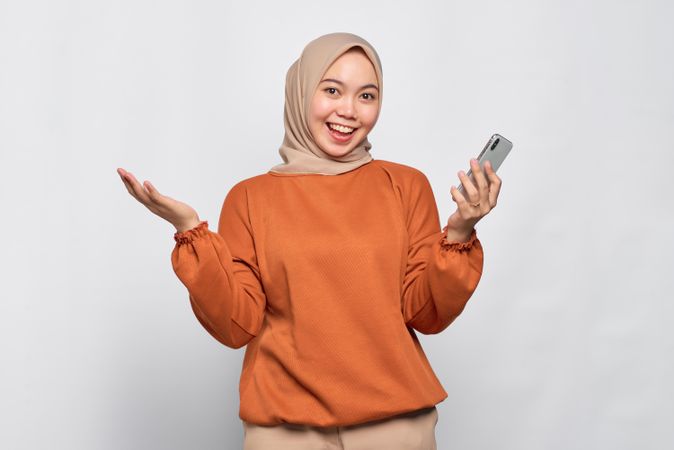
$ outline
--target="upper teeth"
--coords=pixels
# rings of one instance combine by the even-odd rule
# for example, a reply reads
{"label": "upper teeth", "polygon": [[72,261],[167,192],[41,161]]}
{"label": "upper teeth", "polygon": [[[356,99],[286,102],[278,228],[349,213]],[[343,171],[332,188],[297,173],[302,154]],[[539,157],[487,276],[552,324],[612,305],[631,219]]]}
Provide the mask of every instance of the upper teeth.
{"label": "upper teeth", "polygon": [[353,131],[355,129],[350,127],[342,126],[337,124],[329,123],[329,126],[332,128],[344,133],[349,133]]}

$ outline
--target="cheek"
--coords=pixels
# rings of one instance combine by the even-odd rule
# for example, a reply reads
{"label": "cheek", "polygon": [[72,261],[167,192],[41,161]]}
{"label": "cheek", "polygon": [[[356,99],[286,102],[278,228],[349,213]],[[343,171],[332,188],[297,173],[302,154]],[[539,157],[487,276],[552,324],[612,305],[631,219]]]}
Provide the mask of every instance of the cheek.
{"label": "cheek", "polygon": [[371,128],[375,123],[377,119],[378,115],[378,107],[368,107],[361,111],[360,116],[362,124],[368,128]]}
{"label": "cheek", "polygon": [[324,106],[318,101],[314,100],[311,105],[308,118],[310,132],[315,136],[320,135],[321,129],[323,125],[324,119]]}
{"label": "cheek", "polygon": [[318,121],[322,121],[330,115],[331,109],[331,105],[329,100],[321,99],[314,99],[311,106],[310,117],[314,120]]}

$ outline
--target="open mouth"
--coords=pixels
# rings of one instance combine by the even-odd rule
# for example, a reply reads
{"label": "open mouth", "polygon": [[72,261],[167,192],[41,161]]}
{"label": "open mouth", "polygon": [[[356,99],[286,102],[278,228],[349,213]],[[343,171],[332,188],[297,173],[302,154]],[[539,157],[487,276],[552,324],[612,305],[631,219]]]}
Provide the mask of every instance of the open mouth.
{"label": "open mouth", "polygon": [[326,122],[326,126],[331,136],[340,142],[344,142],[350,140],[350,139],[354,133],[358,128],[354,128],[342,126],[337,124],[329,123],[331,122]]}

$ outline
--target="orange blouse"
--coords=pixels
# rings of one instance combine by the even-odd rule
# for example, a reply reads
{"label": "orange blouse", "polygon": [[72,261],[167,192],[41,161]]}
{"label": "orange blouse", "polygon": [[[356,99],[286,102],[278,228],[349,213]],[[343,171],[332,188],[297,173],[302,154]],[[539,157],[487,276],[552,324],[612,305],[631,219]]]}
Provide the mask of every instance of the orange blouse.
{"label": "orange blouse", "polygon": [[345,426],[384,418],[435,405],[448,397],[428,362],[414,329],[426,335],[442,332],[461,313],[481,278],[484,251],[474,229],[468,242],[448,242],[440,223],[433,192],[425,175],[415,168],[383,160],[373,160],[355,169],[338,175],[265,173],[236,183],[224,199],[217,232],[209,231],[207,221],[174,236],[176,243],[171,256],[174,271],[187,288],[194,313],[204,328],[223,345],[237,349],[247,344],[239,385],[240,419],[264,426],[289,423],[317,426]]}

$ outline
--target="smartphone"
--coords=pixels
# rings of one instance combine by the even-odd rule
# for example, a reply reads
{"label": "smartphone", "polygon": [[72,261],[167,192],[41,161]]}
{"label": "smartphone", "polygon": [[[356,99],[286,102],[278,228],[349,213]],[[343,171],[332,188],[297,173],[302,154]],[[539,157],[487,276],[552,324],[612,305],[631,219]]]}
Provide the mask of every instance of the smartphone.
{"label": "smartphone", "polygon": [[[512,148],[513,145],[511,141],[498,134],[493,134],[477,158],[481,168],[483,169],[485,161],[490,161],[493,169],[496,172]],[[472,171],[470,168],[466,173],[466,174],[473,182]],[[457,189],[463,194],[464,192],[463,185],[460,183]]]}

